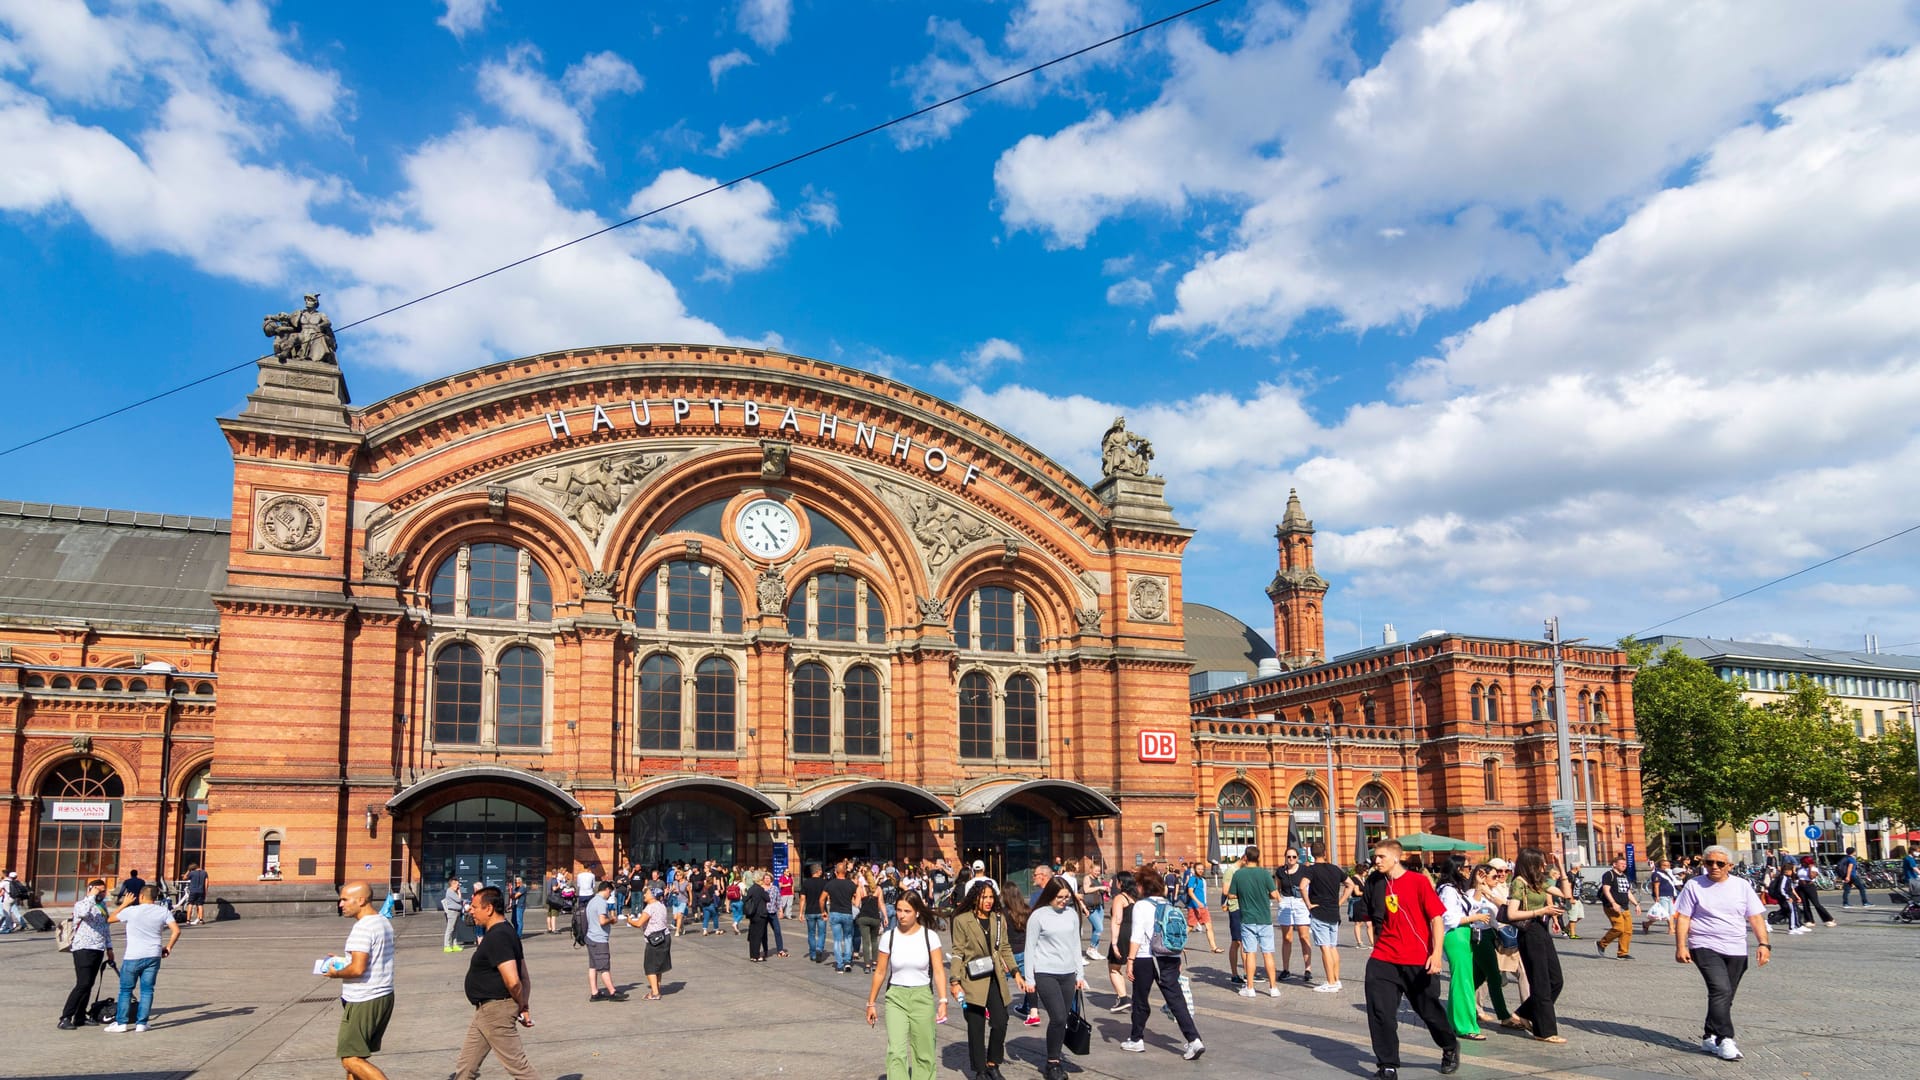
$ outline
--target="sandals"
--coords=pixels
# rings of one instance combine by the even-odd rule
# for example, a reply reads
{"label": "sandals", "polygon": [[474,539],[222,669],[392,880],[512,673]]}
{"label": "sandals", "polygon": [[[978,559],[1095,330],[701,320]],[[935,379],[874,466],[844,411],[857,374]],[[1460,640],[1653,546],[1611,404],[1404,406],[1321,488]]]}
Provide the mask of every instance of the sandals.
{"label": "sandals", "polygon": [[1473,1041],[1486,1041],[1486,1034],[1475,1032],[1477,1033],[1462,1033],[1458,1034],[1457,1038]]}
{"label": "sandals", "polygon": [[643,1000],[661,1000],[661,995],[657,993],[649,993],[644,996]]}
{"label": "sandals", "polygon": [[1507,1028],[1525,1031],[1531,1031],[1531,1026],[1525,1020],[1518,1017],[1509,1017],[1508,1019],[1499,1021],[1500,1025]]}
{"label": "sandals", "polygon": [[1536,1041],[1558,1044],[1565,1044],[1568,1040],[1564,1037],[1556,1035],[1546,1036],[1539,1036],[1534,1036]]}

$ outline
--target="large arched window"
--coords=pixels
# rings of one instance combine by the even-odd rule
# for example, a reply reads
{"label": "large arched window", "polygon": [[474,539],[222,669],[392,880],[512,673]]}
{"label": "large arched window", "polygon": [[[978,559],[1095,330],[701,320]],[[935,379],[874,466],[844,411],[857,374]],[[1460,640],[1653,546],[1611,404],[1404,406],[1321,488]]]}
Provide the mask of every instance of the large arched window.
{"label": "large arched window", "polygon": [[1005,756],[1010,759],[1024,761],[1038,760],[1039,755],[1039,698],[1037,686],[1030,676],[1016,673],[1007,679],[1005,689]]}
{"label": "large arched window", "polygon": [[885,615],[876,591],[862,579],[846,573],[829,572],[814,575],[795,590],[789,602],[787,613],[788,632],[792,638],[825,642],[880,644],[885,642]]}
{"label": "large arched window", "polygon": [[1039,623],[1029,599],[1021,592],[999,586],[985,586],[964,597],[954,611],[952,627],[957,644],[963,649],[984,652],[1036,654],[1041,648]]}
{"label": "large arched window", "polygon": [[641,750],[676,751],[681,748],[682,722],[681,666],[672,655],[657,653],[646,658],[640,666],[638,701],[638,745]]}
{"label": "large arched window", "polygon": [[844,752],[849,756],[881,756],[881,682],[877,672],[867,665],[856,665],[847,671],[844,688]]}
{"label": "large arched window", "polygon": [[498,663],[495,726],[497,743],[501,746],[537,747],[543,744],[544,694],[544,665],[538,651],[526,646],[513,646],[502,652]]}
{"label": "large arched window", "polygon": [[431,578],[430,607],[434,615],[505,621],[548,622],[552,620],[552,591],[544,568],[523,548],[496,542],[482,542],[465,545],[442,561]]}
{"label": "large arched window", "polygon": [[740,635],[743,629],[742,610],[738,589],[722,570],[708,563],[690,560],[675,560],[664,564],[642,578],[636,588],[633,618],[637,628],[645,630],[664,628],[669,631],[708,634]]}
{"label": "large arched window", "polygon": [[698,664],[695,670],[695,709],[694,722],[695,750],[700,751],[733,752],[736,747],[736,679],[734,665],[725,658],[709,657]]}
{"label": "large arched window", "polygon": [[85,758],[64,762],[45,777],[39,786],[40,806],[33,883],[49,906],[62,902],[71,904],[83,895],[86,881],[97,876],[112,882],[117,876],[121,842],[123,783],[111,767],[96,759]]}
{"label": "large arched window", "polygon": [[1469,690],[1471,721],[1476,724],[1484,724],[1485,717],[1484,687],[1479,683],[1474,683]]}
{"label": "large arched window", "polygon": [[793,705],[793,752],[797,754],[828,754],[831,748],[831,679],[826,666],[816,662],[802,663],[795,669],[792,683]]}
{"label": "large arched window", "polygon": [[961,677],[959,692],[959,755],[963,758],[985,759],[993,757],[993,692],[991,680],[984,672],[974,671]]}
{"label": "large arched window", "polygon": [[481,720],[483,693],[483,673],[480,653],[477,647],[465,641],[455,641],[441,648],[434,658],[433,713],[433,737],[436,744],[450,745],[465,744],[478,745],[481,740]]}
{"label": "large arched window", "polygon": [[1228,781],[1221,789],[1216,801],[1219,816],[1218,831],[1222,858],[1238,858],[1247,846],[1257,845],[1256,816],[1258,803],[1256,794],[1251,787],[1242,781]]}
{"label": "large arched window", "polygon": [[1500,723],[1501,719],[1500,698],[1500,691],[1497,684],[1488,687],[1485,697],[1486,723],[1489,728]]}

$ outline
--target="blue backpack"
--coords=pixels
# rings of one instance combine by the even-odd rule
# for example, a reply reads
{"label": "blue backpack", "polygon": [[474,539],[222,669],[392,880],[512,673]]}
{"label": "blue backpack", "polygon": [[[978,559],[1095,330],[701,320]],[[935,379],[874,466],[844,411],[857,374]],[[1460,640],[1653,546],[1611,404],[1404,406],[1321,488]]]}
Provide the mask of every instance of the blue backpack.
{"label": "blue backpack", "polygon": [[1155,901],[1158,911],[1155,925],[1150,936],[1149,951],[1153,957],[1183,957],[1188,933],[1188,924],[1185,912],[1182,908],[1164,899]]}

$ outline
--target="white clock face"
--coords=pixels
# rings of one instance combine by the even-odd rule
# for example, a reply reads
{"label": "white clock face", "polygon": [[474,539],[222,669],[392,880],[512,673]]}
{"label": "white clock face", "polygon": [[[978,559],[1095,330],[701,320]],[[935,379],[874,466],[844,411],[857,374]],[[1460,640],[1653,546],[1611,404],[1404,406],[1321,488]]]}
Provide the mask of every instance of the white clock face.
{"label": "white clock face", "polygon": [[739,511],[735,524],[735,532],[741,544],[749,553],[769,561],[780,559],[790,553],[797,547],[800,537],[799,521],[794,511],[781,503],[765,499],[759,499],[749,503]]}

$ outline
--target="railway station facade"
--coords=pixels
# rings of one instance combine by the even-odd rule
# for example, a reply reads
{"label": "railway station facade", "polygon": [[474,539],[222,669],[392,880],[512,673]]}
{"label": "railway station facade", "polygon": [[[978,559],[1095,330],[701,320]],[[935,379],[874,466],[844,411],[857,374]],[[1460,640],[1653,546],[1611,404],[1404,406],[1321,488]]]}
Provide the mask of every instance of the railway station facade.
{"label": "railway station facade", "polygon": [[466,880],[679,859],[796,863],[845,856],[982,858],[1013,874],[1044,857],[1098,855],[1114,866],[1192,846],[1195,815],[1181,593],[1182,528],[1147,465],[1152,452],[1118,420],[1103,444],[1103,479],[1090,485],[989,422],[909,386],[826,362],[742,348],[663,345],[569,351],[492,364],[356,408],[334,363],[298,355],[264,360],[247,408],[219,422],[234,455],[232,517],[220,521],[0,503],[0,708],[5,858],[54,903],[94,874],[178,875],[198,861],[235,907],[322,905],[337,881],[361,876],[430,891],[455,872]]}

